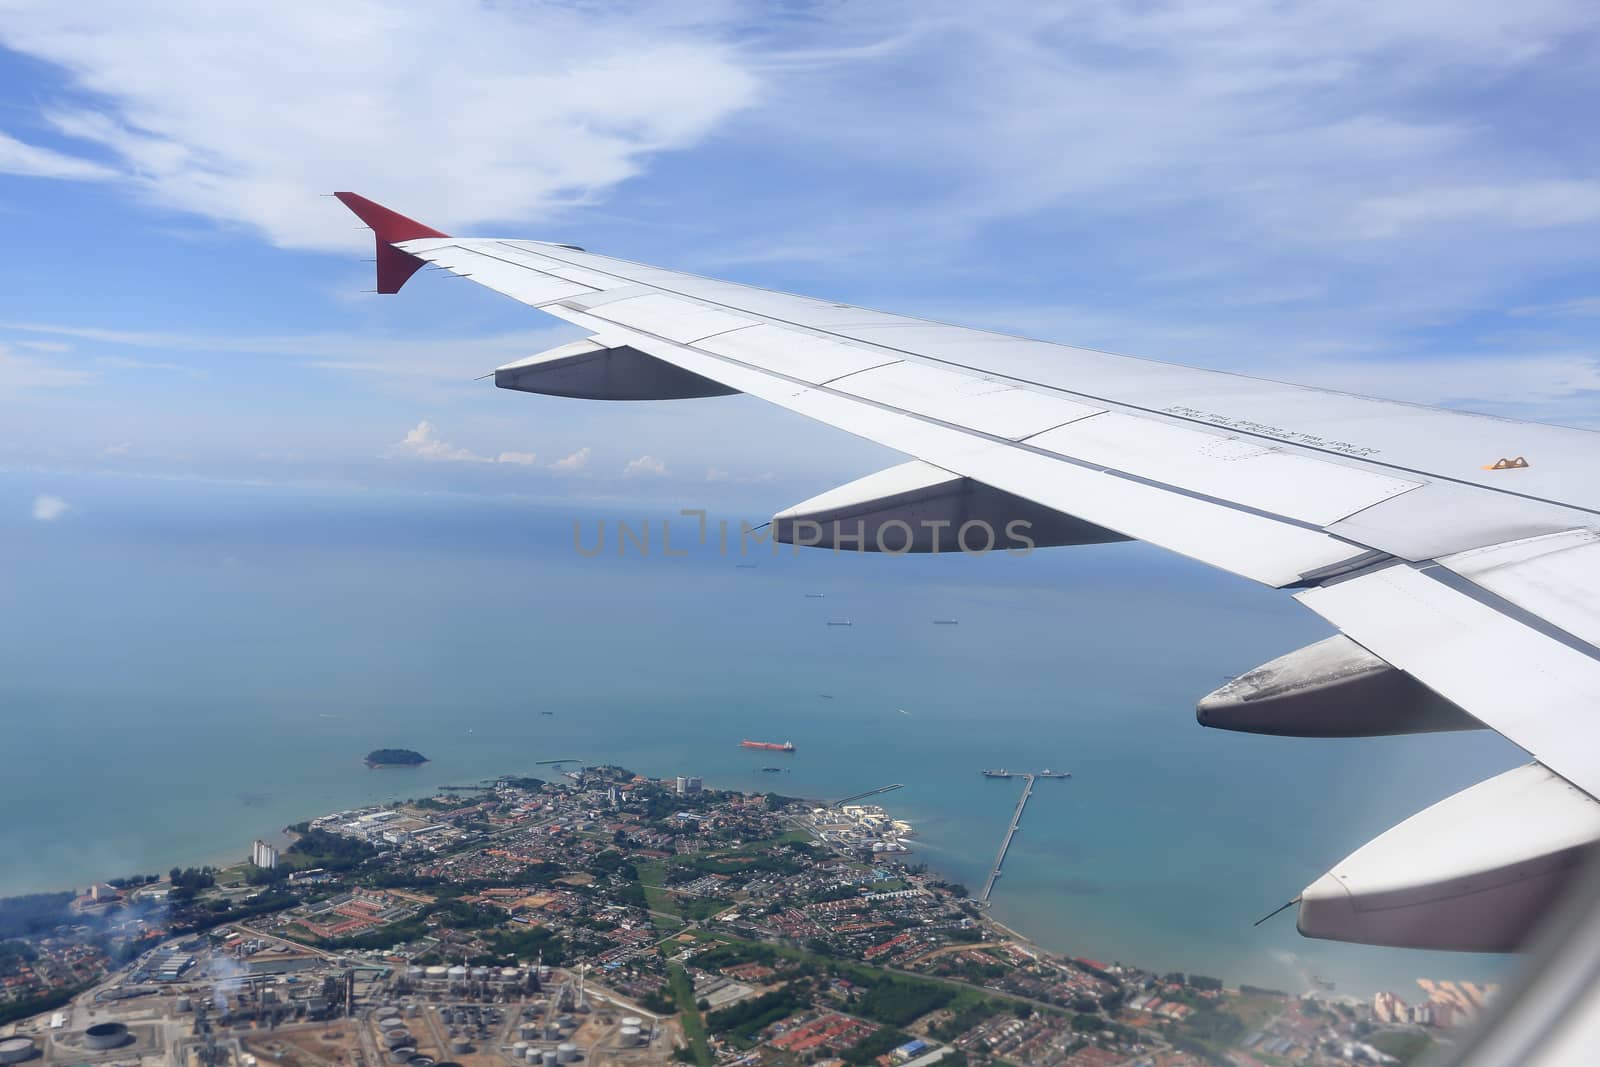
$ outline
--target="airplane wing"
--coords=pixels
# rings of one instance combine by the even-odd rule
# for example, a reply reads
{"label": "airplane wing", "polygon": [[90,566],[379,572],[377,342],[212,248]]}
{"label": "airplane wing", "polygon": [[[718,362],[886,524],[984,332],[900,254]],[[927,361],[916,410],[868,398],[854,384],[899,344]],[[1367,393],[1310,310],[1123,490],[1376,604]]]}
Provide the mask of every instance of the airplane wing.
{"label": "airplane wing", "polygon": [[997,334],[721,281],[538,241],[449,237],[352,193],[335,194],[376,232],[379,292],[394,292],[427,263],[586,329],[590,338],[498,368],[498,387],[591,399],[650,400],[747,393],[904,453],[914,459],[798,504],[773,517],[778,542],[887,551],[956,551],[1143,540],[1292,594],[1342,632],[1243,675],[1199,702],[1198,719],[1210,727],[1297,736],[1360,736],[1490,727],[1528,752],[1536,761],[1471,787],[1408,819],[1341,861],[1300,896],[1299,929],[1309,936],[1417,947],[1505,950],[1517,945],[1600,834],[1600,434],[1383,400]]}

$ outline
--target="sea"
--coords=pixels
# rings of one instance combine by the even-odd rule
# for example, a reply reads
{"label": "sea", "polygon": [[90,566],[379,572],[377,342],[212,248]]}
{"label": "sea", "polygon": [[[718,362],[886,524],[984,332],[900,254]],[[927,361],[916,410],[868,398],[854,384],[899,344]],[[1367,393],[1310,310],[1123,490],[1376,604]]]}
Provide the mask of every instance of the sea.
{"label": "sea", "polygon": [[[1296,992],[1415,994],[1416,977],[1500,981],[1514,959],[1345,945],[1300,938],[1291,912],[1253,924],[1385,828],[1451,793],[1527,759],[1489,732],[1321,742],[1212,732],[1197,726],[1193,704],[1225,678],[1328,634],[1325,625],[1286,596],[1137,543],[1041,551],[1025,556],[897,557],[737,547],[740,515],[710,516],[710,537],[698,545],[696,519],[537,499],[82,477],[50,479],[72,508],[49,523],[27,517],[41,480],[27,473],[0,474],[0,895],[80,887],[95,879],[240,858],[291,823],[352,805],[426,795],[505,774],[551,775],[546,760],[620,764],[647,776],[701,775],[708,786],[827,800],[897,785],[874,799],[918,830],[910,859],[975,889],[984,883],[1022,784],[982,777],[984,767],[1071,772],[1070,779],[1039,781],[993,897],[993,916],[1052,950]],[[412,747],[431,761],[420,768],[366,769],[361,757],[375,747]],[[741,748],[741,738],[794,743],[793,755]],[[660,549],[661,522],[672,521],[675,554]],[[717,546],[717,519],[733,524],[727,552]],[[639,530],[652,521],[652,553],[639,553]],[[618,520],[635,535],[618,553]]]}

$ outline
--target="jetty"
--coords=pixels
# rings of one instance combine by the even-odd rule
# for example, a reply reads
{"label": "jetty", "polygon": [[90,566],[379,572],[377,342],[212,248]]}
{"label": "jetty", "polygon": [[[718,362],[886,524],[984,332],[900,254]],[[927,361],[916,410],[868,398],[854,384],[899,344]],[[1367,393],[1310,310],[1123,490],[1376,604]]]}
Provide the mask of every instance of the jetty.
{"label": "jetty", "polygon": [[1003,865],[1015,835],[1018,831],[1025,808],[1032,795],[1036,781],[1040,778],[1070,778],[1070,772],[1056,772],[1048,770],[1041,772],[1020,772],[985,770],[984,775],[990,778],[1004,778],[1019,777],[1024,780],[1024,787],[1014,809],[1013,814],[996,856],[994,863],[977,899],[981,903],[988,903],[996,883],[1003,873]]}

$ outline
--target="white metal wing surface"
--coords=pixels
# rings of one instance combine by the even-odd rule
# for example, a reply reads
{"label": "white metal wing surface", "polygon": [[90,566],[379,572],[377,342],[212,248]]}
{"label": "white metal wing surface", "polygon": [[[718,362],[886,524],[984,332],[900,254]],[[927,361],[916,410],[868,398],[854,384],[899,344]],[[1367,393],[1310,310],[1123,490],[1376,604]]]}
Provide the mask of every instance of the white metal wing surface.
{"label": "white metal wing surface", "polygon": [[1538,762],[1472,787],[1405,821],[1335,866],[1301,895],[1299,928],[1311,936],[1425,947],[1504,949],[1516,945],[1600,834],[1600,434],[1419,406],[1080,349],[784,294],[528,240],[450,238],[353,194],[336,194],[377,232],[379,292],[393,292],[427,262],[588,330],[591,338],[499,368],[499,387],[595,399],[642,400],[748,393],[914,457],[913,461],[828,492],[774,517],[780,541],[933,552],[1000,536],[1043,546],[1140,539],[1294,594],[1343,632],[1237,678],[1200,702],[1199,721],[1212,727],[1301,736],[1355,736],[1490,727],[1527,751]]}

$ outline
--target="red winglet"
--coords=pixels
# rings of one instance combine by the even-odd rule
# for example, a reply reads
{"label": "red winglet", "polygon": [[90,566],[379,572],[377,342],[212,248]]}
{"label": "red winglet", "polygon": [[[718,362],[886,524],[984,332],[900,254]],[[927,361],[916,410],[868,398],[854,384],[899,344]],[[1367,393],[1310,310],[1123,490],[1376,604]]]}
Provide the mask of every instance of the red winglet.
{"label": "red winglet", "polygon": [[387,294],[397,293],[406,281],[424,265],[424,261],[392,246],[396,242],[429,237],[445,237],[449,236],[352,192],[337,192],[333,194],[374,231],[376,243],[377,292]]}

